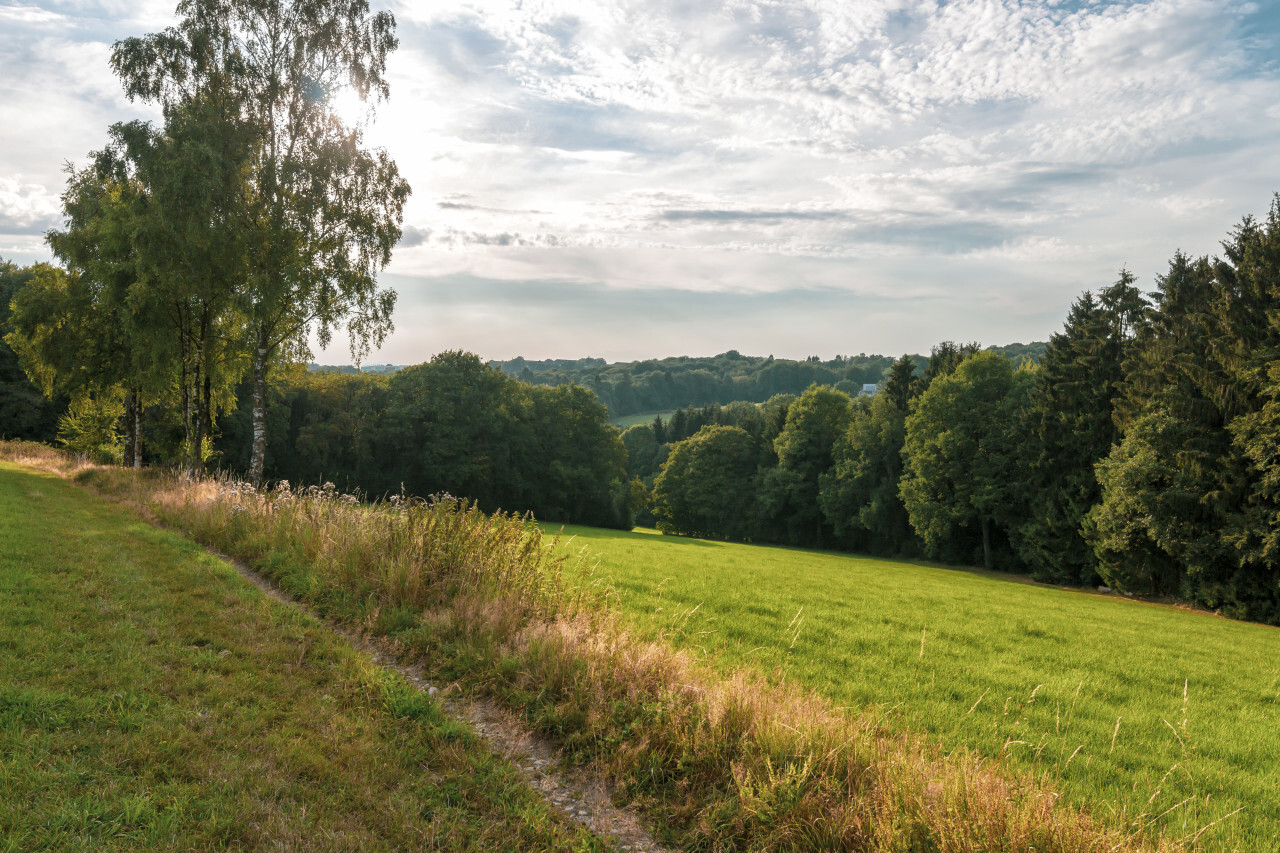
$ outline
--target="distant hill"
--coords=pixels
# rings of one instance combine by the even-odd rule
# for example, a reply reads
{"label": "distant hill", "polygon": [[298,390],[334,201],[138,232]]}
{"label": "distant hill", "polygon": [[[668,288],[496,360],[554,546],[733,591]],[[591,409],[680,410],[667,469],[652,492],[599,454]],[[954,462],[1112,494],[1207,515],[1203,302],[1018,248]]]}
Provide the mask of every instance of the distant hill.
{"label": "distant hill", "polygon": [[364,365],[358,368],[351,365],[322,365],[313,363],[308,365],[308,370],[312,372],[327,373],[354,374],[361,373],[365,374],[388,375],[403,369],[403,365],[384,364]]}
{"label": "distant hill", "polygon": [[[633,415],[737,401],[762,402],[779,393],[799,394],[814,383],[830,385],[856,396],[864,385],[879,382],[896,357],[876,354],[840,355],[825,361],[815,355],[803,360],[780,359],[769,356],[748,356],[732,350],[709,358],[684,356],[611,363],[602,358],[531,360],[520,357],[507,361],[491,360],[488,365],[529,384],[555,386],[575,383],[591,389],[608,406],[611,418],[618,419]],[[308,364],[310,372],[389,375],[405,367],[393,364],[351,365],[324,365]],[[987,347],[1017,362],[1038,362],[1045,350],[1044,342]],[[921,372],[930,360],[924,355],[913,355]]]}
{"label": "distant hill", "polygon": [[[517,358],[507,361],[494,360],[488,364],[527,383],[545,385],[579,384],[594,391],[609,408],[612,419],[640,413],[664,411],[740,400],[762,402],[779,393],[799,394],[815,383],[830,385],[856,396],[865,384],[878,383],[896,357],[863,353],[824,360],[815,355],[801,361],[763,356],[748,356],[732,350],[712,357],[672,357],[656,360],[608,363],[602,358],[560,359],[539,361]],[[1015,361],[1038,361],[1047,345],[1042,342],[989,347]],[[915,354],[919,371],[924,369],[929,357]]]}
{"label": "distant hill", "polygon": [[992,346],[984,348],[1003,354],[1018,364],[1025,360],[1037,364],[1043,356],[1047,345],[1047,342],[1032,342],[1027,344],[1019,343],[1014,343],[1002,346]]}

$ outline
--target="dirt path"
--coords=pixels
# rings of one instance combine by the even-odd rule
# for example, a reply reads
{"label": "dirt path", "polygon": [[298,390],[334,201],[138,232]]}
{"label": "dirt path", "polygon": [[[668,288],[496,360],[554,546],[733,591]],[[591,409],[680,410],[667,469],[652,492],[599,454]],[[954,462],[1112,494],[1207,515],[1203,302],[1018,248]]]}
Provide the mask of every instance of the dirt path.
{"label": "dirt path", "polygon": [[323,623],[353,646],[366,653],[378,665],[399,672],[420,690],[438,698],[447,713],[466,724],[498,754],[507,759],[522,775],[528,784],[568,819],[584,825],[599,837],[630,853],[675,853],[671,849],[659,844],[643,826],[634,809],[621,809],[613,806],[610,786],[602,777],[578,768],[566,768],[554,745],[524,725],[513,715],[487,699],[465,695],[456,684],[441,689],[430,682],[420,667],[403,664],[374,642],[340,625],[316,616],[302,604],[284,594],[267,578],[246,565],[226,555],[210,550],[212,554],[233,567],[247,580],[277,602],[306,612]]}

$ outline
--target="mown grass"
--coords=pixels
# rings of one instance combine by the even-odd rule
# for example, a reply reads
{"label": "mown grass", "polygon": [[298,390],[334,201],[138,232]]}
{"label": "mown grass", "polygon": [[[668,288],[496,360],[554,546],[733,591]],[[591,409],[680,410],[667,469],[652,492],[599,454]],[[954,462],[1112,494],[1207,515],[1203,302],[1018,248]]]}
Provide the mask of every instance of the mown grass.
{"label": "mown grass", "polygon": [[948,748],[964,746],[1016,769],[1046,775],[1052,787],[1114,825],[1154,824],[1176,838],[1189,837],[1218,820],[1199,840],[1217,850],[1276,851],[1280,840],[1280,630],[1197,612],[927,565],[827,553],[569,526],[568,548],[594,554],[592,582],[609,590],[638,632],[692,650],[726,672],[744,665],[817,691],[839,706],[876,715],[894,729],[927,733]]}
{"label": "mown grass", "polygon": [[57,478],[0,462],[0,851],[139,850],[592,850],[597,843],[588,833],[559,823],[516,773],[401,677],[374,666],[317,621],[270,600],[203,549]]}
{"label": "mown grass", "polygon": [[661,417],[666,423],[676,410],[663,410],[632,414],[610,420],[613,425],[624,430],[632,426],[653,424],[655,417]]}
{"label": "mown grass", "polygon": [[359,505],[331,492],[254,491],[230,484],[185,482],[159,473],[70,467],[59,457],[0,442],[0,455],[55,469],[119,500],[135,504],[204,543],[247,560],[311,607],[361,630],[387,637],[399,652],[445,677],[491,693],[562,744],[570,760],[591,764],[620,782],[622,797],[646,809],[662,837],[688,850],[807,850],[1084,853],[1194,849],[1198,838],[1179,844],[1171,834],[1102,822],[1060,803],[1054,790],[1034,775],[992,772],[991,763],[964,749],[947,752],[908,731],[887,729],[875,716],[850,714],[792,680],[771,684],[749,669],[720,674],[663,642],[647,642],[626,626],[597,587],[564,580],[586,575],[535,527],[513,517],[489,517],[454,500]]}

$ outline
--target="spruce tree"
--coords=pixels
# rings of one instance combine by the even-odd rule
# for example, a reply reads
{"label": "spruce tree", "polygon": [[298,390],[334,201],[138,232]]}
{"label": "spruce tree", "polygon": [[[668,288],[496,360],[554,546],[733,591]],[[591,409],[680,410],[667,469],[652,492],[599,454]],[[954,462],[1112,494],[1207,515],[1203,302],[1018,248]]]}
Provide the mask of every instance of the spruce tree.
{"label": "spruce tree", "polygon": [[1015,546],[1035,577],[1049,582],[1088,585],[1097,582],[1097,559],[1082,537],[1081,523],[1101,497],[1094,466],[1109,453],[1119,436],[1112,417],[1113,403],[1123,377],[1123,361],[1134,315],[1144,304],[1130,272],[1122,270],[1118,281],[1097,301],[1089,291],[1073,304],[1062,332],[1053,335],[1039,364],[1033,399],[1024,429],[1030,444],[1030,509],[1028,521],[1016,531]]}

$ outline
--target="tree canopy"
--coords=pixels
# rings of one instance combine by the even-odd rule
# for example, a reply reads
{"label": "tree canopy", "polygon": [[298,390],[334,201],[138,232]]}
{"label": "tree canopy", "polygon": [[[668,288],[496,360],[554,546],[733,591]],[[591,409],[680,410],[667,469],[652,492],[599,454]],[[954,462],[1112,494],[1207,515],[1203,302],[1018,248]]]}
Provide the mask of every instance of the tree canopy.
{"label": "tree canopy", "polygon": [[395,292],[380,287],[375,274],[390,261],[409,188],[386,151],[362,147],[362,128],[345,126],[331,104],[344,86],[372,104],[387,97],[386,58],[397,45],[394,18],[387,12],[371,14],[366,0],[186,0],[177,7],[182,22],[159,33],[116,43],[111,61],[129,97],[162,105],[168,129],[201,105],[217,105],[203,114],[215,120],[224,138],[240,141],[222,155],[236,166],[237,191],[204,209],[213,220],[235,229],[237,258],[230,261],[243,274],[233,288],[252,365],[254,442],[248,473],[254,481],[262,478],[266,447],[265,408],[269,369],[277,359],[305,356],[312,331],[325,347],[335,326],[345,320],[356,360],[380,343],[390,329]]}

